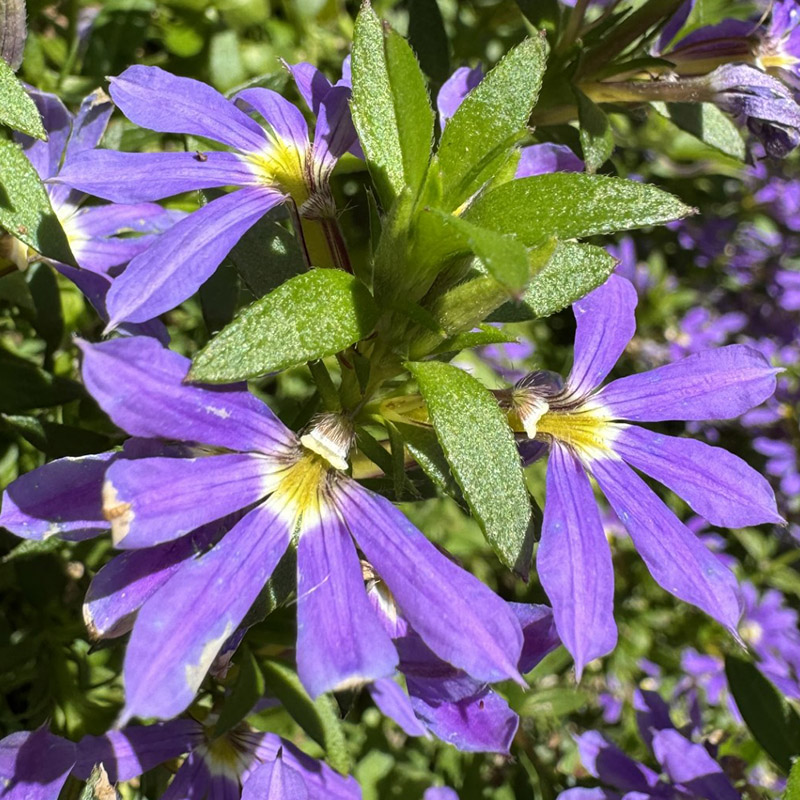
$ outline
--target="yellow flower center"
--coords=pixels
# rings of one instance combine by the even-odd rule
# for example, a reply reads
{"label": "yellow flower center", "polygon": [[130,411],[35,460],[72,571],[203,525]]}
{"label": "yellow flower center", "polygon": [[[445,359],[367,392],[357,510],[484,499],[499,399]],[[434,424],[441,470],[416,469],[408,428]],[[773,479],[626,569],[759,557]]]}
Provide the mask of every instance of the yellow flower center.
{"label": "yellow flower center", "polygon": [[248,159],[253,166],[258,177],[262,179],[265,184],[275,187],[289,195],[299,208],[309,199],[310,193],[309,182],[306,173],[306,153],[300,151],[292,144],[288,143],[274,135],[270,148],[258,154],[248,154]]}

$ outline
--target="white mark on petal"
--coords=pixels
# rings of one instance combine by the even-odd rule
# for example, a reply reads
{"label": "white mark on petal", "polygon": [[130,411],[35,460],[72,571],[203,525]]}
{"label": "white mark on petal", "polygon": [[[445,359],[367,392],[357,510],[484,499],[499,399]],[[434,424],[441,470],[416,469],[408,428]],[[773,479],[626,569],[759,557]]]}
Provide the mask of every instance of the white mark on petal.
{"label": "white mark on petal", "polygon": [[102,494],[104,518],[111,523],[112,539],[115,546],[128,534],[132,522],[135,516],[130,502],[120,501],[116,488],[110,481],[106,480],[103,485]]}

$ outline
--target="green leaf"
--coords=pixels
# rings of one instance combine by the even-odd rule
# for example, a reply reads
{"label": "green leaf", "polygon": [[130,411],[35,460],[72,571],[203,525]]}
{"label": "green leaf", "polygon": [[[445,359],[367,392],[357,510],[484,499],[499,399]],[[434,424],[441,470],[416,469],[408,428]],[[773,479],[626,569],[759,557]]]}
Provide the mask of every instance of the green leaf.
{"label": "green leaf", "polygon": [[611,157],[614,147],[614,137],[608,117],[605,112],[582,92],[576,88],[574,90],[578,103],[578,113],[580,129],[580,139],[587,172],[594,173]]}
{"label": "green leaf", "polygon": [[418,57],[422,69],[434,82],[443,83],[451,74],[449,54],[449,44],[441,12],[436,0],[410,0],[409,9],[408,38]]}
{"label": "green leaf", "polygon": [[462,370],[448,364],[432,361],[407,364],[409,369],[418,382],[444,453],[471,509],[483,529],[488,540],[503,562],[521,575],[527,575],[532,554],[533,541],[531,523],[532,513],[514,437],[494,396],[476,380]]}
{"label": "green leaf", "polygon": [[521,289],[527,283],[530,276],[527,252],[523,244],[514,238],[474,225],[460,217],[434,209],[428,210],[440,219],[444,227],[455,233],[463,246],[480,259],[488,272],[500,283],[512,291]]}
{"label": "green leaf", "polygon": [[17,78],[11,67],[0,57],[0,123],[37,139],[46,140],[47,138],[38,109]]}
{"label": "green leaf", "polygon": [[247,308],[196,356],[189,374],[189,380],[216,383],[247,379],[334,354],[360,340],[371,331],[377,319],[377,310],[369,292],[356,278],[340,270],[316,269],[291,279],[274,291]]}
{"label": "green leaf", "polygon": [[550,238],[572,239],[661,224],[690,215],[694,211],[674,196],[654,186],[620,178],[574,173],[554,173],[518,179],[502,185],[477,198],[465,214],[465,218],[476,225],[507,234],[515,234],[527,246],[538,245]]}
{"label": "green leaf", "polygon": [[740,161],[744,161],[747,153],[746,144],[733,120],[712,103],[669,103],[653,102],[653,107],[658,113],[668,119],[680,129],[689,133],[701,141],[719,151]]}
{"label": "green leaf", "polygon": [[762,674],[753,663],[734,656],[726,656],[725,669],[729,687],[738,708],[746,724],[755,739],[784,773],[789,773],[793,757],[800,754],[800,718],[795,711],[784,703],[776,689]]}
{"label": "green leaf", "polygon": [[269,693],[278,699],[289,714],[303,729],[309,736],[325,749],[328,763],[334,768],[343,773],[350,772],[351,761],[335,701],[330,694],[322,694],[315,702],[310,698],[296,674],[289,666],[279,660],[269,659],[262,662],[261,667]]}
{"label": "green leaf", "polygon": [[436,434],[432,428],[394,420],[393,424],[402,436],[406,447],[417,463],[430,480],[443,491],[452,496],[457,496],[460,492],[438,440]]}
{"label": "green leaf", "polygon": [[532,279],[525,291],[520,302],[510,301],[490,316],[491,321],[500,322],[520,321],[549,316],[572,304],[603,283],[613,271],[618,262],[605,249],[596,246],[571,242],[559,242],[548,262]]}
{"label": "green leaf", "polygon": [[424,78],[414,54],[407,42],[391,29],[385,28],[368,3],[364,3],[356,19],[352,55],[352,116],[367,162],[384,206],[388,209],[406,185],[415,193],[421,185],[429,162],[433,136],[433,115]]}
{"label": "green leaf", "polygon": [[67,456],[77,456],[100,452],[111,448],[114,443],[109,437],[88,429],[42,420],[32,416],[0,414],[0,431],[8,432],[22,437],[51,458],[59,458]]}
{"label": "green leaf", "polygon": [[538,97],[546,62],[546,51],[544,39],[536,37],[524,41],[509,52],[465,99],[445,127],[438,150],[438,161],[443,181],[443,196],[447,210],[456,209],[492,177],[526,128],[529,117]]}
{"label": "green leaf", "polygon": [[55,552],[65,544],[58,536],[53,536],[40,540],[24,540],[2,558],[2,563],[7,563],[19,559],[24,559]]}
{"label": "green leaf", "polygon": [[479,330],[466,332],[450,337],[432,351],[432,355],[437,355],[458,352],[464,349],[488,345],[515,342],[516,338],[494,327],[487,325],[481,325]]}
{"label": "green leaf", "polygon": [[37,173],[18,145],[11,141],[0,139],[0,226],[41,255],[74,265],[75,261],[63,230],[51,207],[48,195]]}
{"label": "green leaf", "polygon": [[796,759],[791,768],[783,797],[783,800],[800,800],[800,759]]}
{"label": "green leaf", "polygon": [[214,736],[220,736],[240,722],[253,708],[258,700],[263,697],[265,689],[265,681],[264,676],[252,652],[246,644],[238,649],[236,659],[238,670],[238,674],[227,695],[214,730]]}
{"label": "green leaf", "polygon": [[285,209],[281,207],[269,213],[246,232],[227,256],[239,273],[244,283],[256,298],[262,297],[292,277],[304,272],[306,268],[297,238],[288,230],[277,221],[286,216]]}
{"label": "green leaf", "polygon": [[48,407],[65,403],[85,395],[83,388],[76,382],[50,374],[27,361],[0,349],[0,408],[0,412],[15,413],[32,409]]}

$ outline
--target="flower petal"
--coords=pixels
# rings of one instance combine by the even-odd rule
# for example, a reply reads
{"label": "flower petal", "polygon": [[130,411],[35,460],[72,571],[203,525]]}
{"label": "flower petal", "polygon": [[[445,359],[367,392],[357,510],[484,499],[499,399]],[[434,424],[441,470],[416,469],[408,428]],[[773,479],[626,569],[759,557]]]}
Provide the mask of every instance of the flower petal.
{"label": "flower petal", "polygon": [[768,522],[784,522],[777,510],[774,492],[766,479],[741,459],[721,448],[710,446],[694,439],[668,436],[634,426],[626,426],[621,429],[614,442],[614,449],[625,461],[666,486],[685,500],[693,510],[714,525],[736,528]]}
{"label": "flower petal", "polygon": [[319,112],[320,103],[332,86],[329,80],[319,69],[307,62],[300,62],[296,64],[289,64],[284,61],[284,66],[288,69],[293,78],[299,93],[310,110],[317,116]]}
{"label": "flower petal", "polygon": [[289,532],[287,522],[267,503],[252,510],[208,552],[187,563],[141,607],[128,645],[124,667],[126,702],[119,724],[123,725],[132,716],[170,718],[182,712],[192,700],[216,654],[238,626],[264,586],[289,544]]}
{"label": "flower petal", "polygon": [[274,760],[263,764],[253,771],[242,788],[242,800],[309,800],[309,794],[301,774],[284,763],[280,755]]}
{"label": "flower petal", "polygon": [[55,536],[74,541],[94,537],[109,530],[110,525],[103,515],[101,493],[105,471],[117,454],[112,452],[75,458],[69,457],[55,460],[17,478],[5,489],[0,514],[0,525],[17,536],[27,539],[40,540]]}
{"label": "flower petal", "polygon": [[91,581],[84,603],[83,616],[91,637],[95,639],[110,638],[124,635],[132,629],[136,613],[146,600],[191,558],[203,551],[229,527],[229,520],[225,519],[207,525],[184,537],[149,548],[122,552],[100,569]]}
{"label": "flower petal", "polygon": [[156,203],[144,202],[133,204],[114,203],[81,208],[69,221],[70,231],[88,238],[110,236],[126,232],[150,233],[165,230],[175,222],[174,212],[166,209]]}
{"label": "flower petal", "polygon": [[596,731],[589,731],[576,738],[581,761],[588,772],[605,783],[625,792],[643,792],[648,794],[651,789],[655,787],[659,780],[658,775],[646,766],[632,759]]}
{"label": "flower petal", "polygon": [[323,178],[327,179],[339,158],[347,152],[357,141],[357,136],[352,119],[349,105],[351,94],[350,88],[343,86],[332,87],[321,102],[315,133],[313,152],[313,157]]}
{"label": "flower petal", "polygon": [[617,631],[614,619],[614,574],[610,551],[589,480],[581,465],[570,451],[554,442],[549,458],[546,481],[546,496],[541,539],[536,557],[537,570],[542,585],[551,603],[558,633],[568,651],[573,654],[578,680],[587,662],[613,651],[617,640]]}
{"label": "flower petal", "polygon": [[72,126],[64,157],[64,163],[68,162],[81,152],[95,148],[100,143],[114,109],[110,97],[101,89],[97,89],[83,99],[79,109],[72,122]]}
{"label": "flower petal", "polygon": [[676,730],[665,729],[655,732],[653,736],[653,750],[657,760],[662,766],[669,779],[684,786],[690,790],[692,796],[709,800],[737,800],[741,795],[732,785],[721,767],[702,745],[693,743]]}
{"label": "flower petal", "polygon": [[319,519],[301,531],[297,551],[298,584],[297,635],[297,674],[313,699],[327,691],[349,688],[392,675],[399,662],[394,645],[382,626],[367,597],[358,556],[347,529],[333,509],[323,508]]}
{"label": "flower petal", "polygon": [[274,489],[279,468],[273,459],[255,454],[222,454],[191,459],[173,458],[147,458],[135,460],[118,459],[106,473],[103,489],[104,512],[111,521],[112,537],[116,547],[127,549],[149,547],[175,539],[201,526],[243,509],[264,498]]}
{"label": "flower petal", "polygon": [[509,606],[521,625],[523,634],[523,647],[519,665],[520,672],[524,674],[530,671],[549,653],[561,644],[555,624],[552,609],[544,605],[532,604],[509,603]]}
{"label": "flower petal", "polygon": [[455,113],[460,105],[469,93],[480,83],[484,76],[483,67],[479,65],[474,68],[464,67],[457,68],[442,86],[437,97],[437,107],[442,128]]}
{"label": "flower petal", "polygon": [[81,780],[88,779],[94,766],[102,762],[110,782],[125,781],[138,776],[164,762],[189,752],[203,740],[203,729],[199,723],[191,719],[177,719],[168,722],[142,726],[130,726],[121,730],[113,730],[102,736],[86,736],[77,744],[78,756],[73,772]]}
{"label": "flower petal", "polygon": [[94,398],[117,425],[132,435],[189,441],[243,451],[275,452],[294,445],[295,437],[274,415],[268,407],[239,385],[224,387],[189,386],[182,383],[190,366],[189,360],[146,337],[112,340],[93,345],[79,341],[83,354],[83,382]]}
{"label": "flower petal", "polygon": [[615,418],[637,421],[651,422],[673,420],[729,419],[740,415],[769,398],[775,392],[777,370],[756,350],[745,345],[731,345],[725,347],[703,351],[644,373],[624,377],[610,383],[599,392],[596,398]]}
{"label": "flower petal", "polygon": [[32,732],[16,732],[0,741],[0,797],[4,800],[56,800],[75,762],[76,752],[73,743],[52,734],[44,727]]}
{"label": "flower petal", "polygon": [[28,92],[42,117],[42,123],[48,135],[46,142],[17,132],[12,137],[21,144],[25,153],[42,180],[53,177],[57,173],[71,129],[71,115],[59,98],[52,94],[31,88]]}
{"label": "flower petal", "polygon": [[384,715],[391,718],[407,735],[416,737],[421,736],[428,736],[425,726],[416,718],[411,701],[405,691],[392,678],[384,678],[371,683],[367,688],[376,705]]}
{"label": "flower petal", "polygon": [[200,154],[185,152],[153,153],[135,153],[98,149],[81,153],[64,166],[54,183],[67,185],[98,197],[120,203],[135,203],[160,199],[185,192],[216,187],[258,185],[255,174],[243,159],[233,153],[218,151],[211,151]]}
{"label": "flower petal", "polygon": [[520,178],[557,172],[583,172],[585,168],[584,163],[568,146],[549,142],[527,146],[521,149],[519,162],[515,174],[515,178]]}
{"label": "flower petal", "polygon": [[597,459],[592,462],[592,472],[616,513],[632,538],[635,546],[656,582],[673,595],[696,606],[724,625],[735,635],[737,623],[741,613],[739,593],[736,578],[720,561],[666,506],[633,470],[623,462],[617,460]]}
{"label": "flower petal", "polygon": [[571,394],[581,397],[586,395],[597,387],[611,371],[635,332],[635,310],[638,298],[636,290],[628,280],[617,275],[611,275],[605,283],[572,306],[577,325],[574,348],[574,362],[566,384]]}
{"label": "flower petal", "polygon": [[132,260],[122,275],[114,282],[107,298],[107,306],[110,317],[110,327],[115,327],[123,321],[142,322],[174,308],[193,294],[212,275],[216,268],[245,232],[272,208],[283,201],[283,195],[266,187],[250,187],[219,197],[178,222],[159,237],[150,248]]}
{"label": "flower petal", "polygon": [[456,565],[440,552],[387,500],[364,489],[351,480],[337,486],[336,501],[357,543],[392,593],[403,615],[435,654],[445,661],[464,670],[479,681],[495,682],[509,678],[521,681],[517,668],[522,646],[522,636],[519,624],[505,602],[477,579]]}
{"label": "flower petal", "polygon": [[506,701],[490,688],[484,687],[474,695],[455,702],[427,702],[425,696],[414,691],[413,680],[409,680],[409,688],[413,709],[436,737],[465,752],[483,752],[508,753],[520,719],[509,707]]}
{"label": "flower petal", "polygon": [[125,70],[120,76],[110,79],[110,93],[117,106],[135,124],[160,132],[196,135],[227,144],[245,152],[262,150],[266,142],[266,135],[259,125],[213,88],[197,80],[175,76],[157,67],[135,65]]}
{"label": "flower petal", "polygon": [[[300,154],[304,154],[309,144],[309,138],[308,127],[304,117],[298,108],[275,91],[265,88],[258,87],[244,90],[236,94],[233,99],[240,107],[244,104],[257,111],[285,144],[297,150]],[[270,145],[266,145],[265,149],[269,149]]]}

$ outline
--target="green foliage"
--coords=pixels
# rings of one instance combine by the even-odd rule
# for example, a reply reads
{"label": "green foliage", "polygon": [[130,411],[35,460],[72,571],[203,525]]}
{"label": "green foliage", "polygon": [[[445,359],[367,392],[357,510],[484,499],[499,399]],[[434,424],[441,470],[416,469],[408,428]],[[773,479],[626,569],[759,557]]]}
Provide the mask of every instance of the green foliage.
{"label": "green foliage", "polygon": [[784,795],[784,800],[800,800],[800,759],[795,759],[792,765],[787,782],[786,789]]}
{"label": "green foliage", "polygon": [[561,239],[579,238],[660,224],[682,218],[692,213],[692,209],[670,194],[654,186],[624,179],[575,173],[553,173],[515,180],[497,187],[478,197],[465,213],[465,218],[477,225],[503,233],[516,235],[527,246],[540,245],[552,236]]}
{"label": "green foliage", "polygon": [[793,758],[800,755],[800,717],[794,709],[786,705],[777,691],[752,662],[733,656],[727,656],[725,664],[725,671],[732,695],[743,718],[754,737],[784,773],[789,773]]}
{"label": "green foliage", "polygon": [[71,380],[56,376],[19,357],[0,348],[0,367],[4,378],[0,385],[0,412],[14,414],[23,411],[57,405],[85,396],[85,391],[81,385]]}
{"label": "green foliage", "polygon": [[487,538],[504,564],[522,575],[527,575],[532,554],[532,515],[513,435],[493,396],[473,378],[458,368],[439,362],[419,362],[408,364],[409,369],[418,382],[443,451],[473,513],[482,526]]}
{"label": "green foliage", "polygon": [[317,269],[291,279],[250,306],[225,328],[195,357],[189,376],[190,380],[213,383],[228,382],[250,378],[336,353],[368,335],[377,320],[377,311],[367,289],[355,278],[341,271]]}
{"label": "green foliage", "polygon": [[0,124],[5,125],[35,138],[43,140],[47,138],[38,110],[32,100],[22,86],[9,65],[0,56]]}
{"label": "green foliage", "polygon": [[575,91],[578,103],[578,114],[580,129],[580,140],[587,172],[594,173],[611,157],[614,149],[614,136],[607,114],[581,91],[577,89]]}
{"label": "green foliage", "polygon": [[734,158],[744,162],[746,155],[746,145],[734,122],[712,103],[691,104],[687,103],[661,103],[657,102],[652,104],[658,113],[668,119],[679,128],[691,134],[704,143],[714,148],[723,154]]}
{"label": "green foliage", "polygon": [[372,176],[385,207],[390,207],[406,186],[414,195],[420,187],[428,165],[433,134],[433,114],[423,76],[413,51],[405,40],[389,28],[385,28],[369,5],[364,4],[355,23],[352,59],[352,75],[353,91],[352,108],[353,118]]}
{"label": "green foliage", "polygon": [[39,176],[18,145],[10,141],[0,139],[0,174],[2,181],[0,188],[0,226],[41,255],[70,264],[75,263],[65,234],[50,204],[49,198]]}
{"label": "green foliage", "polygon": [[513,145],[524,135],[527,123],[539,93],[546,63],[545,44],[541,36],[526,40],[508,53],[503,59],[466,98],[445,127],[437,153],[438,164],[442,177],[444,207],[448,210],[456,209],[494,175],[508,158]]}

